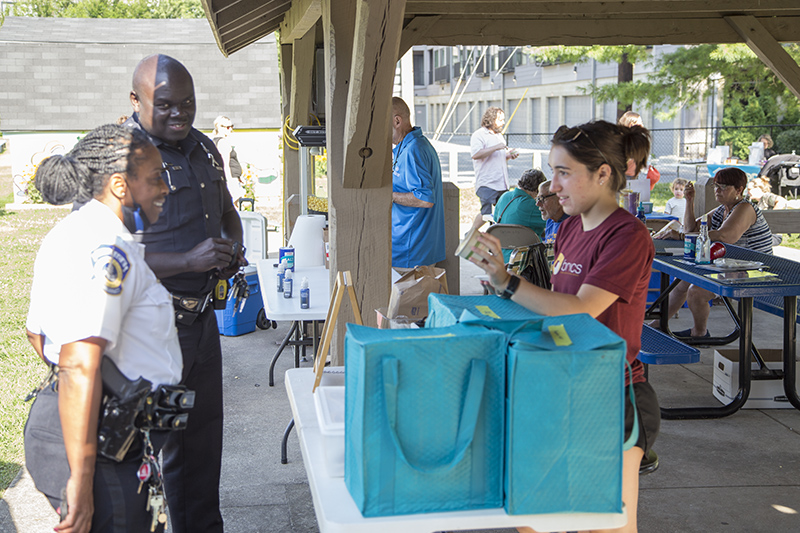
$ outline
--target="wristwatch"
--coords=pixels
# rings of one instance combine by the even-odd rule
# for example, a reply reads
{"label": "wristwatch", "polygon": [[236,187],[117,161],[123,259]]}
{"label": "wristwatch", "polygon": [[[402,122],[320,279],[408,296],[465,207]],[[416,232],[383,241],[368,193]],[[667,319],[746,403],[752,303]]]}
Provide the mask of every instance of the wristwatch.
{"label": "wristwatch", "polygon": [[501,298],[506,299],[510,299],[519,287],[520,282],[520,278],[512,274],[508,283],[504,291],[500,296]]}

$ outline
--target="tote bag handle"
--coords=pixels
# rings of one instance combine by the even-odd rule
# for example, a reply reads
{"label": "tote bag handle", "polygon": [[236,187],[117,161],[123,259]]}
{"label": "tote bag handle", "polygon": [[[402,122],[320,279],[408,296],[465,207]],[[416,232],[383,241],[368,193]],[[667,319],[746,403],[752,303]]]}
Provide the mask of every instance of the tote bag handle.
{"label": "tote bag handle", "polygon": [[486,361],[478,359],[471,360],[469,379],[464,404],[460,416],[457,436],[454,448],[449,457],[442,458],[438,463],[429,467],[424,467],[412,464],[407,457],[397,434],[397,390],[399,379],[399,360],[390,356],[383,359],[383,381],[386,412],[386,418],[393,443],[398,455],[407,466],[419,472],[426,473],[431,473],[449,470],[457,465],[463,458],[473,439],[483,398],[487,371],[487,365]]}

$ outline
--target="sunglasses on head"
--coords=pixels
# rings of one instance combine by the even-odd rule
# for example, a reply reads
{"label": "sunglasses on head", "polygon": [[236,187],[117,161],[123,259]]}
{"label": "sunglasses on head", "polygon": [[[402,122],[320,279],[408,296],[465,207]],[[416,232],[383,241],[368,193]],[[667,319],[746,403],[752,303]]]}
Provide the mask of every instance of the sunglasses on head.
{"label": "sunglasses on head", "polygon": [[[554,138],[562,137],[558,140],[565,143],[570,143],[577,140],[582,134],[590,143],[600,154],[604,163],[609,164],[608,159],[588,134],[581,128],[577,126],[573,128],[569,128],[567,125],[561,125],[555,133]],[[573,135],[568,135],[573,129],[578,131]]]}

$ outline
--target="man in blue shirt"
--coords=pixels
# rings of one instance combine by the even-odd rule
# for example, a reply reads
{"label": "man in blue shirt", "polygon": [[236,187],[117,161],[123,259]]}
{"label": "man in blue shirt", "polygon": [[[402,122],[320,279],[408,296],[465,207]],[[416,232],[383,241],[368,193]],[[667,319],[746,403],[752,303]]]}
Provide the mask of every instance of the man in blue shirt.
{"label": "man in blue shirt", "polygon": [[412,127],[410,120],[410,110],[402,99],[394,97],[392,101],[392,141],[394,145],[392,173],[393,182],[392,227],[392,265],[397,271],[405,272],[417,266],[431,265],[444,260],[446,256],[443,195],[441,171],[438,155],[419,127]]}
{"label": "man in blue shirt", "polygon": [[563,210],[555,193],[550,192],[551,181],[546,181],[540,184],[538,196],[536,198],[536,203],[540,210],[542,219],[546,221],[545,236],[544,243],[551,245],[555,243],[559,226],[568,216]]}

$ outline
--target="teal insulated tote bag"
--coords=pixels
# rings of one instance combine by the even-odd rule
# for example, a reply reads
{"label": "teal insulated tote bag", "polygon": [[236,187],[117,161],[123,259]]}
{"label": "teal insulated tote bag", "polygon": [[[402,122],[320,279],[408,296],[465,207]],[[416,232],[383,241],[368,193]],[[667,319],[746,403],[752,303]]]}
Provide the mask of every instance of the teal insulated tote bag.
{"label": "teal insulated tote bag", "polygon": [[349,324],[345,344],[345,483],[357,506],[365,517],[502,507],[503,503],[503,450],[506,335],[478,326],[463,325],[433,329],[381,330]]}

